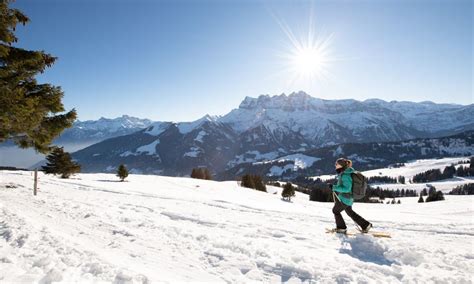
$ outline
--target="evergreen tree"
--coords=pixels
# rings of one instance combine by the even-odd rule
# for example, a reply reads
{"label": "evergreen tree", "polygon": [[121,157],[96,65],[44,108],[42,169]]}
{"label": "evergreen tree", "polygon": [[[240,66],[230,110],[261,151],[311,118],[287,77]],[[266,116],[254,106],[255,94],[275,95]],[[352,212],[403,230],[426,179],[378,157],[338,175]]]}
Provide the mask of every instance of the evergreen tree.
{"label": "evergreen tree", "polygon": [[248,174],[247,174],[243,176],[242,177],[241,182],[241,186],[243,187],[255,189],[255,185],[252,176]]}
{"label": "evergreen tree", "polygon": [[46,158],[47,164],[41,168],[46,174],[61,175],[61,178],[69,178],[70,175],[80,172],[80,165],[72,161],[70,154],[66,152],[64,152],[63,147],[55,147],[50,154]]}
{"label": "evergreen tree", "polygon": [[254,175],[253,178],[256,190],[266,192],[266,186],[261,177],[257,175]]}
{"label": "evergreen tree", "polygon": [[450,165],[452,166],[447,166],[443,171],[443,177],[441,177],[445,179],[452,178],[456,172],[456,169],[454,165]]}
{"label": "evergreen tree", "polygon": [[445,200],[443,193],[440,191],[436,191],[434,187],[432,187],[433,190],[430,189],[430,191],[428,197],[427,197],[425,202],[440,201]]}
{"label": "evergreen tree", "polygon": [[123,164],[121,164],[118,168],[117,172],[117,176],[119,177],[122,182],[124,181],[127,176],[128,178],[129,173],[125,165]]}
{"label": "evergreen tree", "polygon": [[28,17],[18,10],[7,7],[12,2],[8,0],[0,0],[0,143],[10,139],[23,148],[31,147],[42,153],[46,153],[53,149],[50,145],[55,138],[66,128],[71,127],[76,117],[75,109],[60,115],[65,110],[62,101],[63,93],[60,87],[45,83],[40,85],[35,78],[39,73],[43,73],[47,67],[51,67],[54,63],[56,58],[42,51],[32,51],[12,46],[18,40],[14,33],[17,24],[25,25],[29,21]]}
{"label": "evergreen tree", "polygon": [[420,191],[419,200],[418,198],[418,203],[424,203],[424,201],[422,193]]}
{"label": "evergreen tree", "polygon": [[209,169],[205,168],[203,170],[203,178],[206,180],[212,180],[212,175]]}
{"label": "evergreen tree", "polygon": [[287,201],[291,201],[291,197],[294,197],[295,195],[295,189],[291,183],[287,182],[284,187],[282,192],[282,196],[283,198],[289,200]]}
{"label": "evergreen tree", "polygon": [[397,204],[401,204],[401,200],[399,199],[397,202]]}
{"label": "evergreen tree", "polygon": [[192,169],[191,178],[210,180],[212,180],[212,175],[208,169],[206,168],[194,168]]}
{"label": "evergreen tree", "polygon": [[191,178],[197,178],[195,179],[199,178],[199,169],[194,168],[192,169]]}
{"label": "evergreen tree", "polygon": [[405,177],[403,176],[399,176],[398,179],[398,183],[405,184]]}
{"label": "evergreen tree", "polygon": [[241,186],[244,187],[255,189],[259,191],[263,191],[266,192],[266,186],[261,177],[257,175],[253,175],[247,174],[241,177]]}
{"label": "evergreen tree", "polygon": [[424,188],[423,189],[421,192],[422,196],[427,196],[428,195],[427,190],[428,189]]}

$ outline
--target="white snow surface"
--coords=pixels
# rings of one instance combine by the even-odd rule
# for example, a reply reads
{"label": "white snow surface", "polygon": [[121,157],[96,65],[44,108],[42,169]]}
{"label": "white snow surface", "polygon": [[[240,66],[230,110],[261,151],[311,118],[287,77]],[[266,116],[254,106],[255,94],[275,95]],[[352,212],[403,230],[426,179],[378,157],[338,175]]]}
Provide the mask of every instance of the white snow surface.
{"label": "white snow surface", "polygon": [[253,163],[256,164],[262,164],[276,162],[284,162],[289,161],[293,162],[296,168],[300,168],[303,169],[310,166],[315,162],[322,159],[302,154],[297,153],[299,154],[293,154],[284,156],[274,160],[259,162]]}
{"label": "white snow surface", "polygon": [[[268,283],[344,283],[348,282],[373,283],[472,283],[474,272],[474,196],[446,196],[446,201],[418,204],[416,198],[402,198],[402,204],[355,204],[354,209],[374,224],[374,230],[391,232],[393,239],[378,239],[371,236],[346,237],[325,233],[323,229],[334,226],[330,203],[309,202],[306,195],[298,193],[291,203],[282,201],[278,188],[268,187],[269,194],[239,187],[235,182],[219,182],[158,176],[130,175],[125,182],[118,182],[114,174],[79,174],[68,180],[40,174],[38,196],[32,196],[32,172],[0,171],[0,282],[92,282],[139,283],[159,282]],[[344,215],[349,227],[353,230],[354,224]]]}
{"label": "white snow surface", "polygon": [[166,122],[156,122],[152,124],[151,124],[144,133],[146,133],[153,136],[157,136],[164,132],[171,124]]}
{"label": "white snow surface", "polygon": [[156,150],[156,146],[161,142],[159,141],[161,140],[157,139],[156,140],[149,144],[142,146],[138,148],[137,148],[136,152],[143,153],[150,155],[155,155],[157,154]]}

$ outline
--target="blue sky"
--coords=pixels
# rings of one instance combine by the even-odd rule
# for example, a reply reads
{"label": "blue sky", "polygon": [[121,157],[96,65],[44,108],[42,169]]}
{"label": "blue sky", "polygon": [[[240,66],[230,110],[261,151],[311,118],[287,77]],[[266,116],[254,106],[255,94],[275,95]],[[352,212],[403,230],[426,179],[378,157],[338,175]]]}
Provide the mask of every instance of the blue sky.
{"label": "blue sky", "polygon": [[[81,120],[120,116],[124,114],[156,120],[187,121],[196,119],[206,114],[221,115],[237,107],[245,96],[255,97],[261,94],[275,95],[303,90],[313,96],[328,99],[355,99],[362,100],[370,98],[467,104],[473,103],[472,1],[405,1],[226,1],[194,0],[190,1],[113,0],[18,0],[13,4],[31,18],[31,23],[16,30],[20,40],[17,45],[25,48],[44,50],[58,57],[58,62],[39,77],[40,81],[61,86],[65,92],[64,102],[68,109],[75,107]],[[318,80],[301,80],[290,82],[291,72],[286,71],[289,63],[281,57],[281,52],[288,51],[290,42],[278,23],[285,23],[298,37],[307,33],[312,10],[316,34],[322,37],[332,34],[333,40],[329,48],[333,61],[326,67],[331,76]]]}

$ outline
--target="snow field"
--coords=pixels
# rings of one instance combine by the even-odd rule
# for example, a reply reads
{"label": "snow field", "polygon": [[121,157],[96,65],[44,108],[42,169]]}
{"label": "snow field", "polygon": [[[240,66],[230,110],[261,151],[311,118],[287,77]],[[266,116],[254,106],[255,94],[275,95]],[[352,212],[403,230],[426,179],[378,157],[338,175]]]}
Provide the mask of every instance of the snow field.
{"label": "snow field", "polygon": [[[373,282],[388,283],[413,282],[472,283],[474,260],[474,198],[470,196],[446,196],[447,201],[422,204],[416,204],[417,198],[402,198],[401,205],[371,204],[355,204],[354,210],[375,224],[375,230],[392,232],[393,239],[379,239],[368,236],[349,237],[326,234],[324,228],[333,227],[332,204],[307,201],[308,197],[298,193],[292,202],[281,201],[280,188],[268,187],[269,194],[238,187],[236,181],[220,182],[156,176],[130,175],[127,182],[117,182],[118,178],[110,174],[79,174],[69,181],[40,174],[39,193],[35,198],[31,192],[32,179],[31,172],[0,171],[0,282],[40,282],[65,281],[130,283],[167,282],[278,283],[282,282],[295,283]],[[344,215],[350,229],[354,224]]]}

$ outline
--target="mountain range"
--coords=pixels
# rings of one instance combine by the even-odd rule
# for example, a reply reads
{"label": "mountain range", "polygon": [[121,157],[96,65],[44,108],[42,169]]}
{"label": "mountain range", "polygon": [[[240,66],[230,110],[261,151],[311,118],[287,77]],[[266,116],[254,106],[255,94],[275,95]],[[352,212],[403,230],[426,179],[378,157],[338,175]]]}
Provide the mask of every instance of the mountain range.
{"label": "mountain range", "polygon": [[129,132],[125,135],[110,138],[73,153],[73,157],[80,163],[86,172],[112,172],[121,163],[126,164],[134,173],[151,173],[167,175],[189,175],[193,167],[208,167],[219,177],[240,174],[253,167],[247,166],[254,163],[273,161],[283,157],[303,155],[313,158],[303,159],[311,167],[321,155],[307,155],[312,151],[349,143],[357,144],[402,141],[419,138],[428,138],[454,135],[474,129],[474,105],[438,104],[430,102],[410,102],[386,101],[374,99],[364,101],[350,100],[325,100],[312,97],[302,91],[288,95],[283,94],[276,96],[262,95],[257,98],[246,97],[237,108],[223,116],[205,116],[193,122],[152,122],[145,119],[140,130]]}

